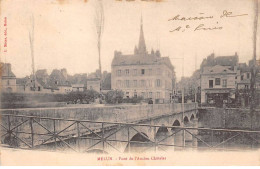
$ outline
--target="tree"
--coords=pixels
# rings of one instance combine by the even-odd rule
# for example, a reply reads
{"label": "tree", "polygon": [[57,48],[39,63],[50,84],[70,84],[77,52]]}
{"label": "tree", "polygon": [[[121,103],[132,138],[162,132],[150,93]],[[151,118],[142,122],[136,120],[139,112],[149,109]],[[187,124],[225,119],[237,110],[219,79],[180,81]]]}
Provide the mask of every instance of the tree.
{"label": "tree", "polygon": [[[101,39],[104,27],[104,13],[102,0],[98,0],[98,4],[96,8],[96,13],[95,22],[97,34],[97,44],[99,59],[99,64],[100,78],[100,82],[102,82],[102,76],[101,59]],[[101,92],[101,87],[102,87],[100,83],[100,94]]]}
{"label": "tree", "polygon": [[105,97],[106,102],[110,104],[122,103],[123,101],[123,97],[124,95],[123,91],[119,90],[112,90],[108,92]]}
{"label": "tree", "polygon": [[98,99],[99,93],[93,90],[85,90],[87,91],[82,91],[70,92],[68,95],[68,100],[74,102],[72,103],[77,103],[79,101],[81,103],[83,103],[85,100],[88,104],[90,102],[94,102],[94,101],[97,97]]}

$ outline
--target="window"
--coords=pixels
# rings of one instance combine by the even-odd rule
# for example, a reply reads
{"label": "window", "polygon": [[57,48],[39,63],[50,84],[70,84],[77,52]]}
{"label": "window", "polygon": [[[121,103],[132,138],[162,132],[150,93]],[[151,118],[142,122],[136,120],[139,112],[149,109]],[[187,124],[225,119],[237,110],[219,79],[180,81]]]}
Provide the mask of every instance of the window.
{"label": "window", "polygon": [[250,77],[250,73],[247,73],[247,79],[251,78]]}
{"label": "window", "polygon": [[243,80],[244,76],[242,74],[241,76],[241,80]]}
{"label": "window", "polygon": [[133,82],[133,86],[136,87],[137,87],[137,80],[134,80]]}
{"label": "window", "polygon": [[142,92],[141,95],[144,99],[145,97],[145,92]]}
{"label": "window", "polygon": [[245,85],[245,89],[248,89],[248,85]]}
{"label": "window", "polygon": [[134,92],[134,97],[137,98],[137,92]]}
{"label": "window", "polygon": [[161,96],[160,97],[160,92],[158,92],[156,93],[156,97],[158,100]]}
{"label": "window", "polygon": [[144,75],[145,73],[145,69],[141,69],[141,74]]}
{"label": "window", "polygon": [[133,75],[135,75],[136,77],[137,73],[137,69],[134,69],[133,71]]}
{"label": "window", "polygon": [[126,88],[130,87],[129,82],[129,80],[125,80],[125,87],[128,87]]}
{"label": "window", "polygon": [[38,91],[41,91],[41,87],[39,85],[38,87]]}
{"label": "window", "polygon": [[141,87],[145,87],[145,80],[141,80]]}
{"label": "window", "polygon": [[125,75],[128,76],[129,76],[129,69],[126,69],[125,71]]}
{"label": "window", "polygon": [[10,85],[10,81],[8,79],[7,81],[7,85]]}
{"label": "window", "polygon": [[152,75],[152,69],[149,69],[149,75]]}
{"label": "window", "polygon": [[156,82],[156,87],[160,87],[161,85],[160,79],[157,79]]}
{"label": "window", "polygon": [[209,88],[213,88],[213,80],[209,80]]}
{"label": "window", "polygon": [[152,87],[152,80],[148,80],[148,86],[151,87]]}
{"label": "window", "polygon": [[215,78],[215,85],[220,85],[220,78]]}
{"label": "window", "polygon": [[152,93],[153,92],[149,92],[149,98],[153,98]]}
{"label": "window", "polygon": [[117,70],[117,76],[121,76],[121,70]]}
{"label": "window", "polygon": [[121,86],[121,80],[118,80],[117,83],[116,87],[117,86],[119,89]]}
{"label": "window", "polygon": [[227,87],[227,79],[223,79],[222,82],[222,87]]}

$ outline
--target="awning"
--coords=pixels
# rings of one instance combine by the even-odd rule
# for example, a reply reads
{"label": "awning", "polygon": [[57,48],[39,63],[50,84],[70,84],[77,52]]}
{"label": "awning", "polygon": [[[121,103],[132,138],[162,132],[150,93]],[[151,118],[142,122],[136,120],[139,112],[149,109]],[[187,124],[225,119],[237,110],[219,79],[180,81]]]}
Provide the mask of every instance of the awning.
{"label": "awning", "polygon": [[233,89],[212,89],[214,90],[210,89],[206,89],[205,92],[207,93],[211,93],[215,94],[220,93],[233,93],[236,91]]}

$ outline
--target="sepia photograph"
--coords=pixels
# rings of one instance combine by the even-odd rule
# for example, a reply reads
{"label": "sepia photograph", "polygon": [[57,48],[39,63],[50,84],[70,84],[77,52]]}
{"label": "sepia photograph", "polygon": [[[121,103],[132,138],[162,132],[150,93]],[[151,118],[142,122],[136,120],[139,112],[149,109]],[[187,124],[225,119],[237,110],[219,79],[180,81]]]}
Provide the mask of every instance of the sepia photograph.
{"label": "sepia photograph", "polygon": [[260,166],[260,10],[260,0],[36,0],[0,0],[0,140],[0,166],[7,166]]}

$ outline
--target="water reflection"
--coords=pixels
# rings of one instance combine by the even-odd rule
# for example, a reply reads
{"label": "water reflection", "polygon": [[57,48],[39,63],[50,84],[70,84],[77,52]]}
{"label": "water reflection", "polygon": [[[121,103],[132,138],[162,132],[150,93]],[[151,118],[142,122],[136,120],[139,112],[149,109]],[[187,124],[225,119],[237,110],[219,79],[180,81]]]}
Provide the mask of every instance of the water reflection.
{"label": "water reflection", "polygon": [[[184,131],[177,128],[175,129],[169,129],[165,127],[160,127],[156,134],[156,141],[160,144],[157,148],[157,150],[168,151],[174,151],[197,150],[201,151],[206,150],[216,150],[220,151],[239,150],[255,150],[259,148],[259,144],[260,139],[259,135],[237,132],[221,131],[199,130],[187,129],[184,133]],[[134,137],[131,141],[138,141],[138,142],[130,144],[130,151],[135,152],[154,151],[155,149],[152,142],[148,139],[139,134]],[[193,118],[189,122],[185,124],[185,127],[191,127],[195,128],[202,127],[202,124],[198,122],[198,120]],[[173,124],[178,127],[181,124],[177,121]],[[128,145],[125,152],[128,152],[129,147]],[[144,143],[137,143],[142,142]]]}

